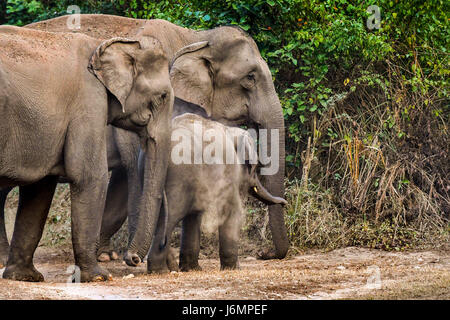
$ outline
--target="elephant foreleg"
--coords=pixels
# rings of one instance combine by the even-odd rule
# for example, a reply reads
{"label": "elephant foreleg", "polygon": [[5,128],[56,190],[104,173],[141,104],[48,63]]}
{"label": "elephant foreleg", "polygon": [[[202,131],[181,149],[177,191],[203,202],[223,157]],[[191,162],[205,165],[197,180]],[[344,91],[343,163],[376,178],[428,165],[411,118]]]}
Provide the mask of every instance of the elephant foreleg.
{"label": "elephant foreleg", "polygon": [[19,194],[19,203],[9,255],[7,266],[2,278],[23,281],[31,281],[35,282],[44,280],[43,275],[36,270],[33,264],[33,256],[36,249],[41,238],[46,219],[48,214],[57,183],[57,177],[47,177],[38,182],[27,186],[20,187]]}
{"label": "elephant foreleg", "polygon": [[6,264],[8,256],[9,249],[9,245],[6,232],[4,210],[7,197],[8,194],[11,190],[11,188],[7,188],[0,190],[0,268],[3,268]]}
{"label": "elephant foreleg", "polygon": [[105,136],[94,131],[87,130],[89,124],[84,117],[82,126],[78,121],[74,121],[69,128],[66,138],[64,162],[67,176],[71,182],[71,217],[72,241],[76,266],[80,268],[81,282],[96,281],[103,281],[112,278],[109,272],[98,265],[96,253],[97,253],[102,217],[104,211],[108,181],[108,172]]}
{"label": "elephant foreleg", "polygon": [[118,259],[118,255],[111,246],[111,238],[121,227],[127,218],[128,186],[126,170],[122,168],[113,169],[108,187],[104,215],[103,213],[100,235],[100,244],[97,253],[97,260],[103,262]]}
{"label": "elephant foreleg", "polygon": [[80,269],[82,282],[107,280],[112,276],[105,270],[99,267],[96,258],[98,239],[101,223],[101,212],[103,212],[107,185],[107,171],[105,175],[100,181],[81,185],[72,183],[71,187],[72,217],[72,240],[75,259],[75,263]]}
{"label": "elephant foreleg", "polygon": [[180,267],[181,271],[202,270],[198,263],[198,259],[200,250],[200,238],[201,232],[200,228],[201,224],[201,214],[197,213],[186,215],[182,222],[182,234],[181,238],[180,259]]}

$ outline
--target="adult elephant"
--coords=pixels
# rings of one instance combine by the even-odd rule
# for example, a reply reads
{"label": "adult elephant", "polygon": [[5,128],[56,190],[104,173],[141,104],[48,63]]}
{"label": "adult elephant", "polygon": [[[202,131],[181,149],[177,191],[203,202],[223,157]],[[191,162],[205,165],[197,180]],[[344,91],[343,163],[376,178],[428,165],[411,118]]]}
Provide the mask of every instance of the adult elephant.
{"label": "adult elephant", "polygon": [[0,112],[0,188],[20,186],[19,206],[7,265],[2,277],[15,280],[42,281],[44,277],[33,267],[33,254],[39,242],[59,176],[65,176],[71,183],[72,239],[76,265],[80,267],[81,281],[106,280],[110,274],[98,266],[96,258],[96,248],[108,181],[106,137],[107,124],[111,124],[137,133],[147,150],[148,160],[152,167],[146,174],[152,181],[151,185],[144,185],[145,208],[152,205],[153,220],[158,219],[159,199],[164,185],[169,153],[159,146],[170,142],[170,119],[173,103],[173,94],[168,71],[168,59],[159,41],[154,38],[143,36],[135,40],[114,38],[103,41],[83,35],[51,33],[9,26],[0,26]]}
{"label": "adult elephant", "polygon": [[[266,177],[265,184],[269,192],[275,196],[284,197],[285,145],[284,119],[281,106],[272,79],[271,73],[266,63],[262,58],[254,40],[240,29],[233,27],[219,27],[211,30],[197,31],[180,27],[167,21],[158,19],[150,20],[134,19],[108,15],[97,15],[85,14],[80,16],[80,29],[69,30],[67,20],[72,16],[64,16],[32,24],[27,27],[31,28],[59,32],[71,31],[85,34],[102,39],[118,36],[133,38],[143,36],[151,36],[160,40],[168,56],[172,58],[172,83],[176,97],[202,107],[210,118],[228,125],[255,125],[261,129],[268,129],[268,149],[271,150],[271,129],[278,130],[278,138],[275,142],[279,148],[278,162],[280,167],[275,174]],[[263,252],[260,257],[267,259],[285,257],[289,246],[284,219],[282,205],[269,205],[269,223],[275,248]],[[150,237],[144,228],[137,228],[135,237],[130,244],[131,252],[136,254],[142,259],[148,251]],[[114,217],[125,217],[126,204],[106,211],[103,220],[107,225],[102,227],[102,234],[109,236],[118,227],[109,221],[114,221]],[[123,182],[110,185],[109,190],[114,194],[121,194],[122,187],[127,184]]]}

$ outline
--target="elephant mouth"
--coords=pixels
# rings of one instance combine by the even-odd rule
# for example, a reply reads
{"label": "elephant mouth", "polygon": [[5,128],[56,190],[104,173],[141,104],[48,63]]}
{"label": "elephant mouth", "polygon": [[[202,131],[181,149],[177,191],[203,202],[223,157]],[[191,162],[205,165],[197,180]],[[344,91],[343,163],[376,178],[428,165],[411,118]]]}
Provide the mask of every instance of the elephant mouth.
{"label": "elephant mouth", "polygon": [[241,115],[236,118],[232,119],[224,118],[218,118],[216,119],[212,117],[211,119],[215,121],[217,121],[227,126],[235,127],[239,126],[246,125],[249,123],[249,117],[248,119],[246,115]]}
{"label": "elephant mouth", "polygon": [[143,127],[147,126],[151,118],[152,114],[151,110],[152,110],[150,105],[149,107],[145,108],[143,108],[132,114],[129,116],[131,123],[132,123],[138,127]]}
{"label": "elephant mouth", "polygon": [[131,123],[137,127],[139,128],[143,128],[146,127],[149,121],[142,121],[131,118],[130,119]]}

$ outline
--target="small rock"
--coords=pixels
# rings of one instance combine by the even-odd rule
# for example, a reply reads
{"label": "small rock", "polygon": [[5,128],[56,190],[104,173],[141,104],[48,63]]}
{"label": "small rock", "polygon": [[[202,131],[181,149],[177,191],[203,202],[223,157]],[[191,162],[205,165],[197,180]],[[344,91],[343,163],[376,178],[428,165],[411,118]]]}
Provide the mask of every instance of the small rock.
{"label": "small rock", "polygon": [[123,277],[123,279],[130,279],[135,277],[134,274],[130,274],[128,275]]}
{"label": "small rock", "polygon": [[347,269],[343,266],[338,266],[337,269],[340,270],[344,270]]}
{"label": "small rock", "polygon": [[423,259],[422,258],[418,258],[419,263],[420,262],[423,262]]}

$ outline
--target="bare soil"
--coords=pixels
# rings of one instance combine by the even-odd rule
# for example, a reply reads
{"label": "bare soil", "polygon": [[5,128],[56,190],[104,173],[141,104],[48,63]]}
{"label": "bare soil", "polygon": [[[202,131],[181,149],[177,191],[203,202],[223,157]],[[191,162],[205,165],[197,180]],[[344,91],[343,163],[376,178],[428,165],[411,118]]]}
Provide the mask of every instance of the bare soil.
{"label": "bare soil", "polygon": [[174,272],[162,275],[146,274],[146,267],[144,263],[137,268],[128,267],[120,260],[103,264],[113,274],[113,281],[102,283],[72,284],[66,282],[71,273],[69,268],[73,262],[71,249],[39,247],[35,256],[36,267],[43,273],[46,280],[44,283],[28,283],[0,279],[0,299],[450,299],[450,250],[435,251],[389,252],[372,249],[350,247],[329,252],[312,251],[283,260],[262,261],[251,257],[240,257],[240,269],[232,271],[219,271],[219,259],[200,259],[203,271],[187,272]]}

